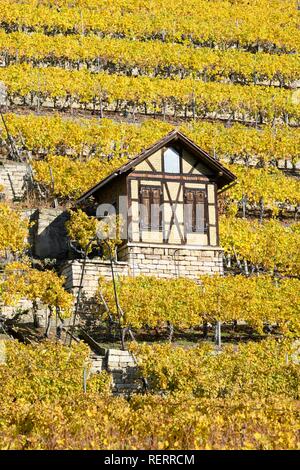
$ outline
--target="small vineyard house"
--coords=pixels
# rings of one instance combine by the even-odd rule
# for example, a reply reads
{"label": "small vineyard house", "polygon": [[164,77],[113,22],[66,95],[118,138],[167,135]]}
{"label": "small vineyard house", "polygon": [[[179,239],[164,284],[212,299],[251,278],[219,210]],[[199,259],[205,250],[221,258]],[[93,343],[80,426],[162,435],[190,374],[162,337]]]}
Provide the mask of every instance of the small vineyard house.
{"label": "small vineyard house", "polygon": [[128,275],[146,274],[167,277],[179,276],[196,277],[201,274],[214,273],[222,273],[222,250],[219,245],[218,212],[217,198],[219,190],[224,189],[236,179],[234,175],[179,131],[174,130],[100,182],[81,196],[77,202],[77,206],[86,209],[99,217],[107,216],[112,211],[121,215],[126,227],[123,236],[123,242],[118,251],[118,260],[128,263]]}

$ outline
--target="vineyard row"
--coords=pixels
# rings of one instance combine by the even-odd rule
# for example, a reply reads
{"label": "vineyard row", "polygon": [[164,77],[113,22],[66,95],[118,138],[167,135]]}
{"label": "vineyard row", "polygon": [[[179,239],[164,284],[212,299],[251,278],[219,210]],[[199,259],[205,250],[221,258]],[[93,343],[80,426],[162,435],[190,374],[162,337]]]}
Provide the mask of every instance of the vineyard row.
{"label": "vineyard row", "polygon": [[154,393],[133,394],[130,399],[112,396],[109,375],[104,371],[98,374],[88,374],[86,392],[82,390],[83,363],[90,372],[89,349],[83,342],[73,344],[71,348],[49,341],[27,346],[17,341],[6,341],[6,366],[0,367],[1,393],[0,449],[27,450],[35,449],[48,450],[80,449],[91,450],[101,449],[114,451],[116,449],[157,451],[214,450],[294,450],[299,448],[299,371],[297,352],[294,341],[278,341],[270,339],[261,342],[255,341],[224,347],[222,354],[215,354],[211,348],[203,344],[193,348],[179,348],[172,345],[137,345],[135,352],[138,358],[141,375],[147,377]]}
{"label": "vineyard row", "polygon": [[164,116],[219,119],[238,120],[260,124],[283,122],[299,126],[300,111],[299,102],[299,91],[289,91],[272,87],[264,88],[252,85],[246,86],[215,83],[206,83],[189,79],[163,79],[143,77],[130,77],[111,75],[104,73],[92,74],[85,70],[75,71],[68,71],[54,67],[42,68],[37,68],[26,64],[9,66],[0,70],[0,78],[6,87],[7,92],[6,103],[10,105],[32,106],[38,109],[43,106],[61,109],[70,109],[81,108],[96,111],[102,116],[104,111],[109,110],[126,113],[131,112],[134,120],[137,113]]}
{"label": "vineyard row", "polygon": [[37,31],[49,34],[80,34],[85,35],[91,32],[98,34],[146,40],[151,39],[158,39],[164,42],[188,42],[197,45],[244,48],[256,51],[260,49],[284,52],[297,51],[300,41],[298,13],[295,2],[284,0],[241,2],[213,2],[206,0],[190,0],[179,3],[174,0],[168,2],[156,1],[146,5],[138,0],[134,0],[127,4],[122,0],[93,4],[92,9],[87,5],[75,5],[71,9],[68,2],[61,5],[29,1],[20,3],[9,0],[0,0],[0,24],[8,32],[24,30],[28,32]]}
{"label": "vineyard row", "polygon": [[274,168],[251,168],[238,165],[230,165],[229,168],[238,178],[238,182],[224,194],[225,200],[233,205],[230,209],[231,213],[236,207],[236,211],[240,210],[244,217],[255,214],[259,215],[261,220],[266,216],[284,216],[288,213],[296,218],[300,215],[300,180],[295,178],[289,177]]}
{"label": "vineyard row", "polygon": [[180,391],[185,394],[190,393],[197,396],[219,398],[220,402],[225,403],[224,399],[244,396],[246,403],[251,397],[265,396],[278,393],[282,396],[287,393],[291,397],[298,397],[298,382],[294,374],[297,368],[296,360],[297,354],[296,349],[289,340],[278,341],[272,337],[260,342],[250,341],[245,344],[223,345],[222,354],[213,354],[214,349],[211,345],[203,343],[191,348],[175,347],[171,344],[143,344],[134,343],[130,344],[130,349],[135,353],[143,377],[148,379],[152,390],[158,392],[162,390],[172,393]]}
{"label": "vineyard row", "polygon": [[[261,218],[268,216],[291,216],[296,218],[299,214],[300,202],[300,183],[298,179],[286,176],[278,170],[272,169],[252,169],[235,166],[228,166],[238,177],[238,184],[225,193],[226,204],[231,206],[231,211],[241,210],[245,215],[259,213]],[[32,162],[36,180],[47,188],[48,193],[63,200],[72,200],[77,198],[88,189],[93,186],[125,162],[125,158],[100,159],[95,157],[85,161],[71,159],[65,156],[49,155],[46,159]]]}
{"label": "vineyard row", "polygon": [[[34,158],[40,158],[48,154],[66,155],[82,161],[94,157],[133,157],[162,137],[174,127],[170,124],[157,120],[148,120],[139,124],[122,123],[107,119],[72,119],[63,118],[57,115],[47,116],[39,116],[34,114],[22,115],[7,113],[4,118],[10,133],[19,147],[27,149]],[[230,163],[241,163],[252,166],[256,164],[262,166],[284,160],[290,160],[296,166],[300,159],[300,130],[291,128],[287,126],[265,127],[258,129],[237,124],[232,124],[230,128],[218,123],[195,122],[181,124],[180,130],[186,134],[208,153],[221,160]],[[8,142],[6,132],[2,121],[0,120],[1,138]]]}
{"label": "vineyard row", "polygon": [[282,275],[294,276],[299,278],[300,274],[300,223],[298,222],[289,225],[285,225],[277,220],[267,220],[262,223],[258,220],[237,218],[226,215],[220,216],[220,233],[221,245],[229,256],[228,261],[228,268],[233,267],[232,263],[237,267],[238,271],[247,275],[253,272],[258,272],[262,271],[275,273]]}
{"label": "vineyard row", "polygon": [[255,54],[233,50],[224,51],[207,48],[195,49],[181,45],[155,41],[143,42],[121,39],[101,38],[97,36],[48,36],[39,33],[29,34],[19,32],[7,34],[1,30],[0,35],[0,55],[6,66],[11,64],[25,62],[41,66],[58,66],[68,69],[77,69],[86,68],[92,72],[106,71],[113,73],[132,75],[147,75],[164,78],[177,77],[183,78],[190,77],[201,79],[205,81],[230,81],[234,83],[274,85],[283,86],[297,86],[300,75],[300,61],[298,55],[273,55],[262,53]]}
{"label": "vineyard row", "polygon": [[[202,325],[206,322],[213,323],[217,321],[224,322],[231,322],[235,320],[244,321],[261,332],[265,323],[278,324],[282,333],[299,334],[299,309],[298,296],[300,285],[299,279],[284,279],[276,282],[271,276],[264,275],[247,277],[241,276],[204,276],[200,278],[200,284],[196,284],[193,280],[182,278],[164,280],[146,276],[130,277],[121,278],[118,283],[118,298],[124,314],[122,319],[123,327],[127,326],[138,329],[143,327],[154,328],[167,323],[172,324],[175,328],[184,329]],[[113,315],[117,317],[114,299],[113,282],[99,279],[99,304],[104,297]],[[103,319],[107,318],[107,313],[103,313]]]}

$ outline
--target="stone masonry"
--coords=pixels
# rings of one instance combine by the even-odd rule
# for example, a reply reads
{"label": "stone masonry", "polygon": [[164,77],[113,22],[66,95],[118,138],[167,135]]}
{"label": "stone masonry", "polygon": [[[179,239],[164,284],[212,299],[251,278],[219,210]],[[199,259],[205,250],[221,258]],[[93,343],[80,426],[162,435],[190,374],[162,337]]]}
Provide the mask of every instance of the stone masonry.
{"label": "stone masonry", "polygon": [[20,200],[24,196],[26,188],[26,180],[28,176],[28,165],[21,162],[6,161],[0,163],[0,185],[3,186],[3,192],[6,200]]}
{"label": "stone masonry", "polygon": [[112,377],[112,387],[113,393],[118,394],[128,394],[139,391],[142,387],[142,383],[139,379],[138,369],[133,357],[129,351],[125,351],[114,349],[108,349],[107,354],[107,361],[106,363],[107,371],[111,373]]}
{"label": "stone masonry", "polygon": [[105,370],[111,374],[112,382],[112,390],[114,394],[132,394],[130,393],[141,391],[143,385],[138,371],[137,365],[131,353],[125,349],[125,351],[117,349],[104,349],[103,356],[92,352],[90,356],[92,363],[91,373],[99,373],[104,370]]}
{"label": "stone masonry", "polygon": [[[204,274],[223,274],[223,265],[222,256],[223,252],[220,248],[216,249],[207,247],[206,249],[176,248],[167,246],[163,247],[143,246],[133,246],[127,245],[120,250],[118,254],[119,261],[114,263],[114,273],[116,277],[123,276],[150,275],[163,278],[185,277],[195,279]],[[87,261],[83,277],[83,295],[87,298],[92,298],[96,292],[98,285],[98,280],[101,275],[108,280],[112,278],[110,262],[95,258]],[[66,278],[66,289],[76,295],[79,288],[83,264],[83,260],[71,260],[64,263],[61,269],[61,274]]]}
{"label": "stone masonry", "polygon": [[[32,302],[24,298],[23,298],[14,306],[9,306],[5,305],[0,302],[0,315],[6,319],[6,320],[10,319],[14,320],[15,324],[22,323],[30,323],[33,321],[32,308]],[[47,306],[40,303],[38,303],[37,316],[41,327],[45,327],[47,318]]]}
{"label": "stone masonry", "polygon": [[[86,298],[90,298],[94,296],[97,290],[99,277],[102,276],[107,279],[111,279],[112,277],[110,262],[95,258],[92,260],[87,260],[83,276],[83,294]],[[66,281],[65,288],[76,296],[80,283],[81,275],[83,267],[83,260],[75,260],[73,261],[68,261],[64,263],[61,269],[61,274],[65,277]],[[124,261],[119,263],[114,263],[114,272],[116,276],[128,276],[128,264]]]}
{"label": "stone masonry", "polygon": [[128,244],[118,252],[119,260],[128,262],[129,275],[136,276],[141,274],[150,275],[163,278],[186,277],[196,279],[199,275],[208,274],[223,274],[223,250],[219,248],[206,247],[202,249],[181,246],[180,248],[174,246],[168,245],[156,247],[144,244],[139,246]]}
{"label": "stone masonry", "polygon": [[33,252],[36,257],[41,258],[46,258],[67,259],[70,248],[65,223],[68,219],[68,212],[60,209],[50,208],[44,208],[42,209],[38,209],[33,217],[33,221],[35,222],[33,230]]}

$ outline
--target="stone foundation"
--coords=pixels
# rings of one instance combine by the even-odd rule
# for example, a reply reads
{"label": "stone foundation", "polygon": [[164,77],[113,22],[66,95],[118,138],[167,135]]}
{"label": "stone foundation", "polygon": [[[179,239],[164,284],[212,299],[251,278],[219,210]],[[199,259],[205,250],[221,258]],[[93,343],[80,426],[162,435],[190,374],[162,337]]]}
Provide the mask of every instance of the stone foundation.
{"label": "stone foundation", "polygon": [[[120,276],[131,276],[146,275],[164,278],[184,277],[196,279],[201,275],[207,274],[211,275],[218,274],[223,274],[223,253],[222,249],[208,247],[201,249],[200,248],[174,247],[168,245],[156,247],[145,245],[126,245],[119,250],[118,255],[119,262],[114,263],[114,272],[116,279]],[[110,262],[95,258],[87,261],[83,277],[83,289],[82,296],[88,299],[92,298],[95,294],[98,286],[98,280],[100,276],[110,280],[112,279],[112,275]],[[66,289],[76,295],[79,289],[83,264],[83,260],[74,260],[65,262],[61,269],[61,273],[66,279]]]}
{"label": "stone foundation", "polygon": [[152,245],[142,244],[138,245],[128,244],[119,250],[118,256],[119,260],[128,262],[129,275],[136,276],[141,274],[150,275],[163,278],[186,277],[196,279],[199,275],[208,274],[223,274],[223,250],[220,248],[209,247],[201,248],[182,247],[167,245],[163,245],[155,247]]}

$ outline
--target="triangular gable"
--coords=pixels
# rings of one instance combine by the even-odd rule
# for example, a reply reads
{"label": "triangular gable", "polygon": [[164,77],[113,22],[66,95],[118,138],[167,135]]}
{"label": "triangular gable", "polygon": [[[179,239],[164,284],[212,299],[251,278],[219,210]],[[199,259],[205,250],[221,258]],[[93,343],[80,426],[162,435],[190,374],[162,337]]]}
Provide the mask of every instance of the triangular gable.
{"label": "triangular gable", "polygon": [[211,169],[213,174],[217,174],[217,185],[219,189],[233,182],[236,178],[234,174],[232,173],[220,163],[204,151],[186,136],[178,130],[173,130],[168,134],[150,147],[144,150],[137,156],[126,163],[102,180],[96,185],[84,193],[75,203],[80,203],[107,184],[113,179],[120,175],[134,170],[139,164],[164,147],[169,145],[173,142],[180,144],[189,151],[189,153],[199,160],[199,167]]}
{"label": "triangular gable", "polygon": [[[169,144],[163,147],[164,152],[162,154],[162,149],[157,150],[145,159],[135,164],[134,171],[146,173],[149,175],[152,173],[169,173],[181,175],[200,175],[209,177],[213,177],[217,172],[207,165],[205,161],[200,160],[197,156],[193,155],[188,149],[173,141],[172,140]],[[167,156],[167,164],[165,158]]]}

